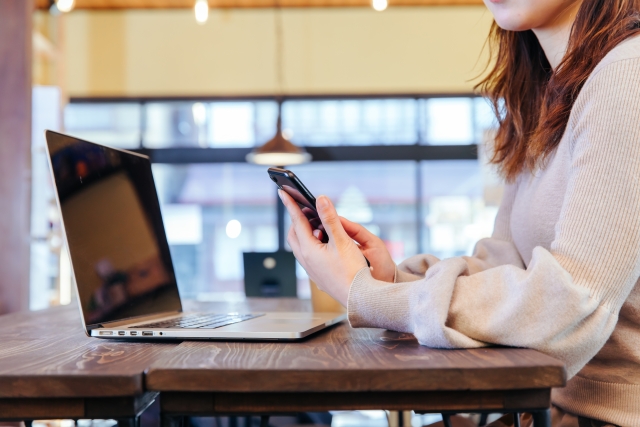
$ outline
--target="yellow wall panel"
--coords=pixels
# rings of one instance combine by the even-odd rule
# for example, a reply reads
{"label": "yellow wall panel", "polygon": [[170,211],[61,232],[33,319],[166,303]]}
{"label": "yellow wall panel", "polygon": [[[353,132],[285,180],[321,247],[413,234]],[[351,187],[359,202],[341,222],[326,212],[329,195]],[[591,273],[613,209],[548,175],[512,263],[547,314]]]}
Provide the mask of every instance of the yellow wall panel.
{"label": "yellow wall panel", "polygon": [[[274,11],[270,9],[248,10],[211,10],[209,21],[204,25],[197,25],[191,10],[125,11],[96,12],[76,11],[67,17],[68,92],[72,96],[155,96],[275,94],[278,90],[275,69]],[[483,6],[459,7],[398,7],[379,13],[369,9],[283,9],[285,93],[307,94],[346,93],[366,93],[471,92],[473,85],[472,79],[481,71],[485,61],[481,53],[492,18]]]}

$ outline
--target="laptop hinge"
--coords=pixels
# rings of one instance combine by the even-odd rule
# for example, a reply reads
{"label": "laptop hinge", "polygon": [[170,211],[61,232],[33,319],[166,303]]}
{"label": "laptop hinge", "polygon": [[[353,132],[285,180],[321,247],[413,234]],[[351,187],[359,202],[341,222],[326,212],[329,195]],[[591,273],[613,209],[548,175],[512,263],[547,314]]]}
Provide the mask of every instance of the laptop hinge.
{"label": "laptop hinge", "polygon": [[181,311],[173,311],[171,312],[158,313],[154,314],[145,316],[140,316],[108,322],[98,323],[100,324],[87,325],[87,330],[91,331],[89,330],[100,328],[110,328],[128,324],[132,323],[136,323],[145,322],[152,320],[178,315],[182,313]]}

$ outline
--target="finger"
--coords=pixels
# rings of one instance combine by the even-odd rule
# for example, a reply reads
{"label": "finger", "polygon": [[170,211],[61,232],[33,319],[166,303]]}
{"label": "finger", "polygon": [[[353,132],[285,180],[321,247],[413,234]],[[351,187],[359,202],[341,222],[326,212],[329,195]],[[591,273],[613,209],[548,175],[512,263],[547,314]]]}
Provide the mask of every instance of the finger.
{"label": "finger", "polygon": [[342,223],[343,228],[349,237],[357,242],[362,246],[366,246],[371,243],[377,237],[363,226],[357,223],[350,221],[344,217],[340,217],[341,225]]}
{"label": "finger", "polygon": [[317,240],[312,233],[312,228],[309,222],[295,201],[285,192],[281,190],[277,191],[290,216],[292,221],[292,225],[295,229],[297,239],[300,243],[307,242],[317,242]]}
{"label": "finger", "polygon": [[320,196],[316,201],[316,206],[320,218],[324,227],[324,230],[327,234],[330,241],[333,240],[336,244],[340,244],[348,239],[350,240],[342,225],[339,217],[335,208],[327,196]]}
{"label": "finger", "polygon": [[287,237],[287,241],[293,252],[297,260],[302,263],[302,254],[300,249],[300,245],[294,228],[295,227],[291,226],[288,233]]}

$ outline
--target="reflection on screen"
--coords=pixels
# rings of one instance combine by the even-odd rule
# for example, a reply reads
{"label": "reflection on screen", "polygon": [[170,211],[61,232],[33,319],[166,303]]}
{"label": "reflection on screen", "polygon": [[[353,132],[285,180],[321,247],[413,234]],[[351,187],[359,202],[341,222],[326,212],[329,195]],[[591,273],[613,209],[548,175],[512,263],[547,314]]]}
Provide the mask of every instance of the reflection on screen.
{"label": "reflection on screen", "polygon": [[312,228],[317,229],[322,231],[321,241],[328,243],[328,237],[325,231],[316,209],[314,205],[309,202],[300,192],[299,190],[294,187],[282,183],[281,188],[291,196],[297,203],[311,224]]}
{"label": "reflection on screen", "polygon": [[93,324],[162,312],[181,310],[179,295],[160,213],[149,161],[141,157],[66,137],[54,135],[49,137],[49,146],[65,229],[84,317],[87,324]]}

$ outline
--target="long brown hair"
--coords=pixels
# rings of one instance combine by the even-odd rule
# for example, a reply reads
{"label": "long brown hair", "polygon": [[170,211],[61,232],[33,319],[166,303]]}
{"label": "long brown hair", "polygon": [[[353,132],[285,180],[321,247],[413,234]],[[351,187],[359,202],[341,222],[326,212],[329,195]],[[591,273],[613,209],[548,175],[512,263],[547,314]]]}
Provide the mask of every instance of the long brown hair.
{"label": "long brown hair", "polygon": [[573,24],[566,54],[557,69],[553,71],[535,35],[531,30],[518,32],[503,30],[494,22],[489,35],[489,43],[495,65],[487,76],[476,86],[492,103],[499,125],[492,151],[492,163],[499,165],[499,169],[509,182],[524,170],[534,170],[552,153],[559,143],[567,125],[571,109],[585,82],[596,66],[608,52],[625,39],[640,32],[640,0],[583,0]]}

